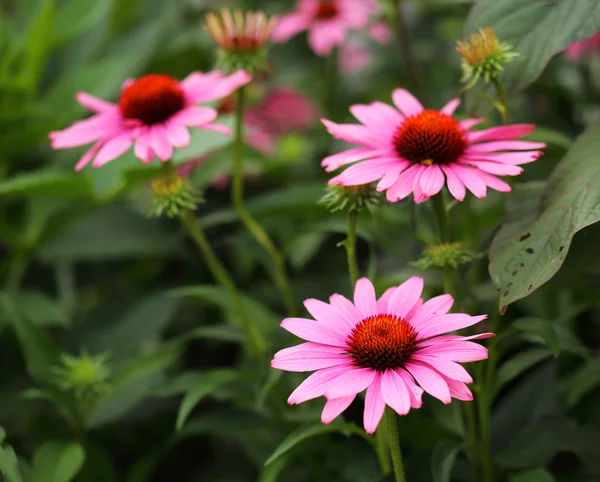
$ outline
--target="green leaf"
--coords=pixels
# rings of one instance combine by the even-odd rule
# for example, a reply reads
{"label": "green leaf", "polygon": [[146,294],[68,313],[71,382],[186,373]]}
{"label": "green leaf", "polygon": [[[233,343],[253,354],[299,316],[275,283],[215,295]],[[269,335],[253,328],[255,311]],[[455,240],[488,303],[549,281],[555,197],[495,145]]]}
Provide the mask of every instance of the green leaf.
{"label": "green leaf", "polygon": [[321,435],[332,433],[341,433],[347,436],[353,434],[361,436],[371,444],[371,439],[365,434],[364,430],[351,423],[335,423],[327,425],[321,423],[308,425],[300,428],[290,434],[275,450],[265,463],[267,465],[274,463],[280,457],[284,455],[298,445],[310,438]]}
{"label": "green leaf", "polygon": [[549,472],[544,469],[539,468],[518,473],[513,475],[509,477],[509,482],[553,482],[555,480]]}
{"label": "green leaf", "polygon": [[554,357],[558,357],[561,348],[559,339],[556,331],[551,323],[545,320],[534,318],[522,318],[513,323],[512,328],[528,335],[533,335],[534,340],[538,341],[550,348]]}
{"label": "green leaf", "polygon": [[176,428],[179,432],[183,427],[185,422],[195,406],[206,396],[221,386],[232,382],[241,378],[241,373],[235,370],[223,369],[216,369],[199,374],[196,378],[191,388],[185,395],[178,411],[176,424]]}
{"label": "green leaf", "polygon": [[571,42],[590,37],[600,28],[600,6],[596,0],[560,1],[536,0],[478,0],[473,6],[465,26],[465,36],[481,28],[492,27],[500,40],[510,43],[520,55],[513,63],[507,65],[504,74],[506,87],[510,91],[523,89],[540,75],[552,57],[566,48]]}
{"label": "green leaf", "polygon": [[449,441],[442,441],[436,445],[431,461],[431,467],[433,482],[450,482],[453,468],[458,454],[462,449],[464,445]]}
{"label": "green leaf", "polygon": [[42,383],[47,382],[50,378],[50,368],[58,362],[60,350],[46,335],[40,328],[35,326],[19,312],[12,299],[6,293],[0,293],[0,308],[4,311],[6,319],[10,322],[17,338],[30,376],[37,381]]}
{"label": "green leaf", "polygon": [[86,179],[73,173],[66,173],[50,169],[46,169],[17,175],[0,183],[0,196],[30,196],[37,195],[52,196],[64,198],[92,198],[91,184]]}
{"label": "green leaf", "polygon": [[22,478],[18,468],[18,459],[12,447],[3,443],[6,435],[4,429],[0,426],[0,474],[2,474],[6,480],[5,482],[22,482]]}
{"label": "green leaf", "polygon": [[499,390],[502,386],[516,378],[527,370],[544,360],[552,356],[552,352],[545,347],[540,348],[533,348],[526,351],[519,352],[507,361],[499,368],[497,376],[497,389]]}
{"label": "green leaf", "polygon": [[327,237],[323,232],[313,232],[299,235],[288,244],[286,248],[288,258],[295,269],[301,269],[317,254]]}
{"label": "green leaf", "polygon": [[97,24],[108,15],[111,5],[111,1],[107,0],[68,0],[61,3],[56,13],[52,27],[51,39],[54,46],[59,46],[69,42],[90,29]]}
{"label": "green leaf", "polygon": [[559,452],[569,452],[577,455],[594,475],[600,475],[600,431],[591,425],[581,426],[563,416],[548,416],[540,419],[535,423],[528,426],[515,437],[507,450],[503,451],[497,458],[499,465],[507,469],[521,469],[544,466]]}
{"label": "green leaf", "polygon": [[578,231],[600,220],[600,165],[598,153],[600,149],[600,122],[588,129],[576,142],[554,171],[543,191],[540,183],[529,183],[517,187],[509,197],[507,219],[493,240],[489,253],[490,259],[489,270],[493,281],[500,294],[499,306],[501,314],[505,312],[509,304],[530,294],[554,275],[563,263],[574,235]]}
{"label": "green leaf", "polygon": [[64,230],[54,238],[48,241],[41,249],[39,255],[46,261],[91,261],[160,255],[165,256],[176,256],[179,252],[179,234],[165,228],[154,220],[148,219],[131,211],[127,206],[120,204],[114,204],[94,211],[83,219]]}
{"label": "green leaf", "polygon": [[571,374],[561,383],[560,388],[565,398],[565,402],[568,409],[573,409],[583,397],[600,385],[600,358],[594,358],[579,368],[578,370]]}
{"label": "green leaf", "polygon": [[70,482],[77,474],[83,465],[85,458],[85,453],[83,448],[79,445],[74,443],[46,442],[36,450],[33,460],[33,482]]}

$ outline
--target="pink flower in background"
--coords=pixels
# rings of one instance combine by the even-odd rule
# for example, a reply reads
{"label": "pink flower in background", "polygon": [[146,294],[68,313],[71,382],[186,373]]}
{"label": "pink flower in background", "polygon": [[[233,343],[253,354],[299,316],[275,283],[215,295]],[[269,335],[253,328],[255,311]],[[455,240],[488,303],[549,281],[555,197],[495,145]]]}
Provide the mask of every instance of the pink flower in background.
{"label": "pink flower in background", "polygon": [[354,105],[349,109],[361,124],[337,124],[325,119],[321,120],[332,136],[362,146],[326,157],[321,164],[329,172],[351,163],[356,163],[328,182],[344,186],[364,185],[379,180],[377,191],[386,191],[387,201],[394,202],[407,198],[412,192],[416,203],[421,203],[439,192],[446,184],[451,194],[459,201],[464,200],[467,189],[479,198],[485,198],[488,187],[503,192],[511,191],[510,186],[495,175],[519,175],[523,170],[519,165],[535,161],[541,156],[544,143],[513,140],[534,132],[536,126],[523,124],[498,127],[477,131],[469,130],[475,125],[481,123],[484,119],[457,120],[451,116],[460,103],[458,99],[453,100],[440,110],[426,110],[406,89],[396,89],[391,96],[396,108],[380,102],[375,102],[369,105]]}
{"label": "pink flower in background", "polygon": [[474,325],[484,319],[486,315],[447,314],[453,303],[451,295],[437,296],[424,303],[422,298],[423,278],[413,277],[397,287],[389,288],[377,301],[373,284],[364,277],[355,284],[354,303],[339,294],[331,295],[329,304],[313,299],[304,301],[305,307],[315,319],[293,318],[284,319],[280,326],[308,342],[277,352],[271,364],[274,368],[294,372],[315,371],[289,397],[288,404],[297,404],[322,396],[327,399],[322,415],[322,423],[329,423],[342,413],[354,400],[357,394],[366,389],[364,426],[367,433],[374,433],[387,405],[401,415],[406,415],[413,408],[421,408],[423,390],[448,405],[453,398],[469,402],[473,397],[466,384],[472,383],[472,378],[459,363],[487,359],[487,349],[468,340],[486,338],[495,335],[487,333],[467,337],[443,334]]}
{"label": "pink flower in background", "polygon": [[369,33],[371,37],[377,42],[381,44],[387,44],[391,42],[392,38],[392,32],[383,20],[380,19],[371,24],[369,28]]}
{"label": "pink flower in background", "polygon": [[582,41],[576,42],[570,44],[565,51],[565,54],[570,61],[577,61],[582,57],[587,54],[600,54],[600,29],[596,34],[589,38]]}
{"label": "pink flower in background", "polygon": [[349,39],[340,47],[338,60],[340,71],[347,75],[362,71],[372,63],[373,59],[373,55],[365,44],[365,43],[357,39]]}
{"label": "pink flower in background", "polygon": [[271,38],[273,42],[283,42],[303,31],[308,30],[309,34],[308,40],[311,47],[317,55],[326,56],[337,46],[343,45],[349,30],[365,28],[369,22],[369,18],[379,10],[378,3],[371,0],[298,0],[296,10],[292,12],[282,16],[274,28]]}
{"label": "pink flower in background", "polygon": [[251,78],[245,71],[239,71],[227,77],[220,70],[209,73],[194,72],[181,82],[167,75],[153,74],[125,82],[118,103],[114,104],[97,98],[83,92],[78,93],[76,97],[79,103],[96,113],[88,119],[76,122],[67,129],[50,133],[49,138],[54,149],[70,148],[95,142],[92,148],[80,159],[75,168],[78,172],[92,160],[92,167],[99,167],[121,156],[135,143],[134,153],[142,162],[149,163],[157,156],[162,162],[172,158],[173,147],[185,148],[191,140],[188,128],[193,127],[231,134],[227,127],[212,123],[217,117],[217,110],[196,104],[226,97],[238,88],[250,82]]}

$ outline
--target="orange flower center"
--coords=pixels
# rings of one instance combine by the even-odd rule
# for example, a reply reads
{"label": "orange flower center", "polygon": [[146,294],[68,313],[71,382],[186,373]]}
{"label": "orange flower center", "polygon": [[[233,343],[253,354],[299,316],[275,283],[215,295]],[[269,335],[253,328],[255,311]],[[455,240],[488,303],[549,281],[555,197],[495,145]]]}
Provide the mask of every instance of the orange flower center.
{"label": "orange flower center", "polygon": [[119,99],[118,105],[123,118],[138,119],[145,124],[150,125],[164,122],[174,114],[183,108],[185,103],[184,94],[177,80],[169,76],[160,74],[151,74],[139,78],[123,90]]}
{"label": "orange flower center", "polygon": [[315,15],[316,19],[321,20],[327,20],[335,17],[338,15],[339,11],[338,7],[335,1],[326,0],[321,2],[317,11]]}
{"label": "orange flower center", "polygon": [[445,165],[456,161],[464,152],[467,146],[464,131],[457,120],[450,116],[437,111],[426,110],[418,114],[407,118],[398,128],[393,140],[397,153],[403,158],[414,163],[420,163],[424,165],[438,164]]}
{"label": "orange flower center", "polygon": [[347,353],[353,357],[355,366],[374,369],[383,373],[387,369],[395,369],[403,365],[415,351],[417,332],[408,322],[393,315],[376,315],[364,319],[350,332]]}

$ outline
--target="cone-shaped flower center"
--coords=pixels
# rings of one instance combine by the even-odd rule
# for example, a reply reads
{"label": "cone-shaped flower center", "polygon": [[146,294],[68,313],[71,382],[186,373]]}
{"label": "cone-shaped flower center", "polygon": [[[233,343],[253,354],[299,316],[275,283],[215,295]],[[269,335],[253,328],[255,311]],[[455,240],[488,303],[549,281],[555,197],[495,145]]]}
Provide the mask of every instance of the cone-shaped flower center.
{"label": "cone-shaped flower center", "polygon": [[331,19],[337,16],[339,11],[336,2],[331,0],[326,0],[321,2],[317,11],[315,15],[316,19],[321,20],[326,20]]}
{"label": "cone-shaped flower center", "polygon": [[414,163],[420,163],[425,165],[438,164],[444,165],[454,162],[463,154],[467,145],[464,131],[457,120],[450,116],[437,111],[426,110],[418,114],[407,118],[398,128],[393,140],[397,153],[403,158]]}
{"label": "cone-shaped flower center", "polygon": [[169,76],[160,74],[152,74],[141,77],[125,88],[121,94],[118,104],[121,113],[124,118],[139,119],[145,124],[150,125],[164,122],[174,114],[183,108],[185,103],[184,94],[177,80]]}
{"label": "cone-shaped flower center", "polygon": [[349,336],[347,352],[353,357],[355,366],[372,369],[383,372],[387,369],[395,369],[401,366],[415,352],[417,332],[409,323],[393,315],[376,315],[364,319],[354,327]]}

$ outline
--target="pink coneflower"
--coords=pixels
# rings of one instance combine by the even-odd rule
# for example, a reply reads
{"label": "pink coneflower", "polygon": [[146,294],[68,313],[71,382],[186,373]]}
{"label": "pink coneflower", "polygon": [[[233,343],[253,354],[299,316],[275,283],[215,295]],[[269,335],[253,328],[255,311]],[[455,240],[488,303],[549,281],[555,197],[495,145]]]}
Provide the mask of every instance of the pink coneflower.
{"label": "pink coneflower", "polygon": [[377,301],[373,285],[365,277],[356,283],[353,303],[339,294],[331,295],[329,304],[313,299],[306,300],[304,306],[315,319],[291,318],[284,319],[280,326],[308,342],[278,352],[271,363],[272,367],[293,372],[315,371],[289,396],[288,403],[296,404],[322,396],[327,399],[322,415],[322,423],[330,423],[348,407],[359,393],[366,389],[364,427],[369,434],[375,431],[387,405],[401,415],[407,414],[411,408],[421,408],[423,390],[448,405],[452,398],[468,401],[474,399],[466,384],[473,382],[466,370],[456,362],[478,361],[487,358],[487,349],[468,340],[494,336],[490,332],[468,337],[442,334],[474,325],[487,317],[485,315],[473,317],[465,314],[447,314],[453,303],[451,295],[437,296],[424,303],[420,297],[423,289],[423,278],[414,277],[397,287],[389,288]]}
{"label": "pink coneflower", "polygon": [[457,120],[451,116],[459,104],[459,99],[452,100],[440,110],[427,110],[405,89],[396,89],[392,96],[396,109],[378,101],[368,105],[354,105],[349,110],[362,124],[336,124],[326,119],[322,120],[329,132],[335,137],[360,146],[325,158],[321,164],[329,172],[347,164],[358,162],[331,180],[329,184],[349,186],[366,184],[378,180],[377,191],[385,191],[388,201],[393,202],[403,199],[413,193],[415,202],[420,203],[439,192],[446,183],[451,194],[459,201],[463,201],[467,189],[479,198],[484,198],[488,187],[505,193],[512,189],[495,175],[518,175],[523,171],[519,165],[535,161],[542,155],[541,148],[545,147],[544,143],[513,140],[533,132],[535,126],[526,124],[497,127],[478,131],[470,131],[471,127],[484,121],[480,119]]}
{"label": "pink coneflower", "polygon": [[364,42],[358,39],[348,39],[339,50],[339,56],[338,58],[340,71],[344,74],[349,75],[362,71],[372,64],[373,58],[372,54]]}
{"label": "pink coneflower", "polygon": [[571,61],[577,61],[582,57],[587,54],[600,54],[600,30],[591,37],[582,41],[576,42],[570,44],[565,51],[566,57]]}
{"label": "pink coneflower", "polygon": [[362,29],[368,25],[370,17],[379,10],[378,3],[371,0],[299,0],[295,11],[283,16],[275,26],[271,38],[273,42],[283,42],[303,31],[308,30],[309,34],[308,40],[311,47],[316,54],[322,56],[328,55],[335,47],[343,44],[350,29]]}
{"label": "pink coneflower", "polygon": [[194,72],[181,82],[167,75],[153,74],[125,82],[118,103],[114,104],[97,98],[83,92],[78,93],[76,98],[81,105],[95,112],[91,118],[76,122],[65,130],[50,133],[51,144],[54,149],[70,148],[95,142],[94,146],[80,159],[75,168],[78,172],[92,160],[92,167],[99,167],[121,156],[135,143],[134,153],[142,162],[149,163],[157,156],[162,162],[172,158],[173,147],[186,147],[190,140],[189,127],[211,130],[231,134],[225,126],[210,123],[217,118],[217,111],[209,107],[195,105],[225,97],[240,87],[250,82],[251,78],[245,71],[239,71],[227,77],[220,70],[209,73]]}

